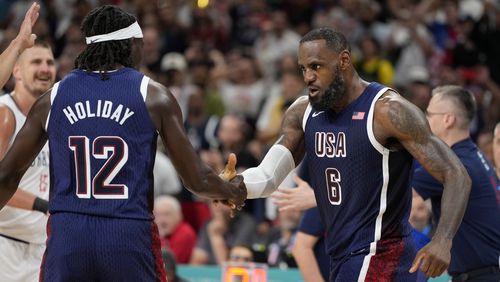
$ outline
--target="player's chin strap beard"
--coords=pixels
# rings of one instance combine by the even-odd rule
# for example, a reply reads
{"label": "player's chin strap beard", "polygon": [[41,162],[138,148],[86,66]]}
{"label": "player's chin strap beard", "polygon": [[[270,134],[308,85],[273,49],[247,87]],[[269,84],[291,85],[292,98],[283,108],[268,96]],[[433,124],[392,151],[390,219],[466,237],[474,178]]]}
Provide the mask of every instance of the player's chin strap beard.
{"label": "player's chin strap beard", "polygon": [[132,38],[143,38],[143,34],[141,29],[137,21],[125,28],[120,29],[109,33],[97,35],[89,37],[86,37],[86,44],[89,45],[95,43],[116,40],[122,40]]}

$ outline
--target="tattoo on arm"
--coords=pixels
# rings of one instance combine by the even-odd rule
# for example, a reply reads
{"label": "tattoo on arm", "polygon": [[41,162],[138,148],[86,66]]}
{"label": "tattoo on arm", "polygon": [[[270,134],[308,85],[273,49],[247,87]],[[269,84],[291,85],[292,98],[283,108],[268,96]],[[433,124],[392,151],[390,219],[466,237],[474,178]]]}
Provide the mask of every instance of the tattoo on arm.
{"label": "tattoo on arm", "polygon": [[449,160],[451,151],[447,149],[447,145],[431,133],[430,129],[424,115],[415,107],[409,107],[406,101],[395,101],[389,103],[388,116],[390,121],[397,133],[398,139],[407,150],[434,176],[442,180],[442,174],[451,168],[450,164],[442,160]]}
{"label": "tattoo on arm", "polygon": [[300,98],[286,111],[282,122],[280,136],[277,143],[282,145],[289,149],[292,154],[294,158],[295,164],[299,164],[305,154],[304,137],[304,133],[302,127],[302,119],[306,108],[308,104],[308,100]]}

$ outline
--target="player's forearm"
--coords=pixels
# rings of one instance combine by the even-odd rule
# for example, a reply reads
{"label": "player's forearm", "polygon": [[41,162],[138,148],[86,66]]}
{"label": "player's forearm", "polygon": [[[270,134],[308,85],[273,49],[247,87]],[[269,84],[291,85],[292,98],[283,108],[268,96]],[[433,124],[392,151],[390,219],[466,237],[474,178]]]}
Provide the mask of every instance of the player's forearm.
{"label": "player's forearm", "polygon": [[211,245],[217,264],[221,265],[227,260],[228,252],[224,238],[220,235],[214,235],[210,236],[210,241]]}
{"label": "player's forearm", "polygon": [[0,164],[0,209],[4,207],[14,194],[18,186],[20,179],[20,177],[16,177],[16,176],[9,173],[9,171]]}
{"label": "player's forearm", "polygon": [[15,63],[19,55],[23,51],[20,45],[16,39],[13,39],[9,45],[0,55],[0,61],[1,65],[0,70],[0,88],[4,88],[3,87],[9,78],[12,72]]}
{"label": "player's forearm", "polygon": [[39,211],[43,213],[47,213],[48,207],[48,200],[42,199],[31,193],[21,189],[17,189],[12,198],[8,201],[7,205],[11,207],[23,209],[28,210]]}
{"label": "player's forearm", "polygon": [[471,188],[471,180],[467,172],[460,162],[456,168],[448,170],[443,184],[444,190],[441,202],[441,214],[434,238],[452,240],[461,223],[465,212]]}
{"label": "player's forearm", "polygon": [[30,193],[28,193],[20,189],[18,189],[14,194],[7,204],[9,206],[22,209],[31,210],[33,206],[36,196]]}
{"label": "player's forearm", "polygon": [[300,246],[296,246],[293,250],[293,255],[301,273],[305,281],[308,282],[318,281],[319,282],[324,281],[318,266],[318,263],[311,248]]}
{"label": "player's forearm", "polygon": [[228,199],[234,197],[233,188],[229,185],[217,175],[207,166],[203,164],[199,164],[200,166],[198,170],[199,172],[185,179],[183,177],[183,182],[190,191],[198,196],[211,199]]}

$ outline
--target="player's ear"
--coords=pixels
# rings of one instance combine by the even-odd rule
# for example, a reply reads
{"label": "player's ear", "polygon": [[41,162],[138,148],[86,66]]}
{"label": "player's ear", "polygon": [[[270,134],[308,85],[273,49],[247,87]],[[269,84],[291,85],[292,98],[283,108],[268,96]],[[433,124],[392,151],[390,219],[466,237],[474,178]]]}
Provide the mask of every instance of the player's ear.
{"label": "player's ear", "polygon": [[341,70],[345,70],[348,69],[351,64],[351,55],[349,51],[347,50],[343,50],[339,55],[339,66]]}
{"label": "player's ear", "polygon": [[20,79],[21,78],[20,67],[17,63],[16,63],[13,68],[12,74],[16,80]]}

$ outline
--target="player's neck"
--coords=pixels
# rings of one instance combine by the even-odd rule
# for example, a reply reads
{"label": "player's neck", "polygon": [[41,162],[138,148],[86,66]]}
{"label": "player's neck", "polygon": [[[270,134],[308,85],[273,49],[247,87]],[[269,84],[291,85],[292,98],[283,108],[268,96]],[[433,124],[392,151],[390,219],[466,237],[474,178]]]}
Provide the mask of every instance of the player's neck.
{"label": "player's neck", "polygon": [[352,73],[354,74],[350,77],[345,78],[346,91],[345,96],[342,100],[344,100],[340,104],[332,109],[336,112],[340,112],[346,107],[358,98],[364,91],[369,84],[369,83],[361,79],[356,73]]}
{"label": "player's neck", "polygon": [[446,136],[441,139],[450,147],[459,142],[471,137],[469,131],[463,130],[457,130],[452,132],[451,132]]}

